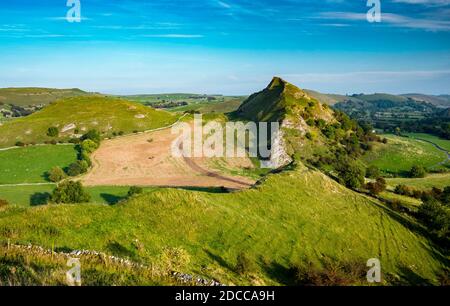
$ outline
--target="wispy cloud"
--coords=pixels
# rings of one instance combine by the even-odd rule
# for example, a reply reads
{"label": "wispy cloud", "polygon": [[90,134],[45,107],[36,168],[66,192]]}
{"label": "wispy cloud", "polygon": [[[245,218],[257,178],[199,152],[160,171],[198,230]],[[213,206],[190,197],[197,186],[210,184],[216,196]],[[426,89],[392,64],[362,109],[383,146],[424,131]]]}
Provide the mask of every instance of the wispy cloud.
{"label": "wispy cloud", "polygon": [[[59,21],[67,21],[67,17],[65,16],[63,17],[49,17],[45,18],[48,20]],[[85,17],[80,17],[80,20],[83,21],[92,20],[91,18]]]}
{"label": "wispy cloud", "polygon": [[450,0],[394,0],[391,2],[398,3],[417,4],[427,5],[436,6],[448,5],[450,4]]}
{"label": "wispy cloud", "polygon": [[145,37],[162,38],[200,38],[204,37],[204,35],[196,34],[149,34],[147,35],[140,35],[140,37]]}
{"label": "wispy cloud", "polygon": [[[382,13],[382,21],[396,27],[410,28],[417,29],[421,29],[429,31],[450,31],[450,21],[446,20],[429,19],[417,18],[410,17],[397,14],[387,13]],[[366,21],[366,14],[362,13],[348,12],[325,12],[320,14],[319,18],[334,20],[361,21]]]}

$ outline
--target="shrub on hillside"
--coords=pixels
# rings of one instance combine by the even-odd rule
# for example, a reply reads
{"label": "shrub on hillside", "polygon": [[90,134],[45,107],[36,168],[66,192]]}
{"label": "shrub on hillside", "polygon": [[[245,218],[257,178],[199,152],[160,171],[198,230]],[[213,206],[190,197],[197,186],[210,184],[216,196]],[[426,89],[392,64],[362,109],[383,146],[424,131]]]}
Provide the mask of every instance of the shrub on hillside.
{"label": "shrub on hillside", "polygon": [[128,197],[130,197],[138,194],[142,194],[143,192],[143,188],[137,186],[134,186],[130,187],[130,188],[128,192]]}
{"label": "shrub on hillside", "polygon": [[47,131],[47,136],[51,137],[55,137],[59,135],[59,131],[57,127],[49,127]]}
{"label": "shrub on hillside", "polygon": [[17,141],[15,144],[15,146],[22,147],[26,146],[24,145],[26,144],[20,141]]}
{"label": "shrub on hillside", "polygon": [[190,256],[187,251],[182,248],[178,247],[165,247],[160,257],[160,262],[163,269],[166,274],[173,272],[181,272],[185,270],[191,260]]}
{"label": "shrub on hillside", "polygon": [[444,206],[435,199],[430,197],[430,198],[424,200],[424,202],[419,208],[418,212],[419,216],[431,231],[435,233],[438,237],[445,238],[450,238],[450,210]]}
{"label": "shrub on hillside", "polygon": [[48,179],[53,182],[59,182],[62,180],[66,178],[66,173],[59,167],[53,167],[48,173]]}
{"label": "shrub on hillside", "polygon": [[242,252],[238,254],[237,258],[237,262],[235,268],[236,273],[243,275],[248,274],[254,271],[255,267],[254,263],[248,256],[245,252]]}
{"label": "shrub on hillside", "polygon": [[376,182],[370,182],[366,184],[366,188],[368,189],[370,193],[376,195],[386,190],[386,182],[384,178],[377,178]]}
{"label": "shrub on hillside", "polygon": [[0,208],[8,206],[9,204],[6,200],[0,199]]}
{"label": "shrub on hillside", "polygon": [[336,261],[326,260],[321,268],[312,263],[306,266],[294,264],[289,268],[289,274],[296,285],[311,286],[342,286],[357,285],[365,282],[365,277],[367,270],[364,260],[358,261],[341,263]]}
{"label": "shrub on hillside", "polygon": [[426,171],[424,167],[419,165],[414,165],[411,169],[409,173],[410,177],[413,178],[423,178],[425,177],[427,172]]}
{"label": "shrub on hillside", "polygon": [[81,183],[72,181],[67,181],[60,184],[56,187],[52,193],[51,197],[51,201],[55,203],[85,203],[90,201],[90,196],[84,189]]}
{"label": "shrub on hillside", "polygon": [[70,176],[77,176],[84,173],[88,170],[89,166],[87,162],[83,160],[77,160],[77,161],[69,165],[68,169],[67,170],[67,174]]}
{"label": "shrub on hillside", "polygon": [[337,167],[338,176],[341,183],[350,188],[358,188],[364,184],[364,179],[365,169],[360,165],[354,161],[350,160],[343,160],[340,162],[338,162]]}
{"label": "shrub on hillside", "polygon": [[379,168],[373,164],[366,169],[366,172],[365,177],[375,179],[379,177],[380,177],[381,174]]}

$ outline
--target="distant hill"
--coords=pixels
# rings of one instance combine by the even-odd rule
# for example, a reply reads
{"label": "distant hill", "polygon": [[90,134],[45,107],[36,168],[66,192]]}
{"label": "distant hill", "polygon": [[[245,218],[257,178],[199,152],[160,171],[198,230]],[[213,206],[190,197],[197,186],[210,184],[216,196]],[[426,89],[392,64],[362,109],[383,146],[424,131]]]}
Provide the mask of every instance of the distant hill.
{"label": "distant hill", "polygon": [[[176,121],[176,116],[168,112],[156,110],[138,103],[131,102],[123,99],[98,96],[82,96],[59,100],[39,111],[28,116],[5,122],[0,127],[0,147],[12,146],[19,141],[25,143],[41,143],[45,141],[58,140],[67,140],[90,129],[97,129],[105,136],[110,136],[114,133],[131,133],[134,131],[141,131],[169,125]],[[58,127],[60,134],[55,138],[47,136],[48,127]]]}
{"label": "distant hill", "polygon": [[367,94],[340,95],[338,94],[329,94],[321,93],[317,91],[305,89],[304,91],[309,95],[323,103],[330,105],[334,105],[341,102],[353,101],[351,102],[365,101],[370,102],[380,100],[390,101],[397,102],[406,102],[412,100],[419,102],[424,102],[432,104],[438,107],[450,107],[450,95],[429,95],[416,93],[396,95],[383,93]]}
{"label": "distant hill", "polygon": [[316,99],[322,103],[329,105],[333,105],[340,102],[343,102],[349,99],[349,97],[344,95],[334,94],[326,94],[315,91],[314,90],[304,89],[305,92],[310,96]]}
{"label": "distant hill", "polygon": [[55,101],[59,99],[71,97],[82,96],[90,95],[91,93],[86,92],[76,88],[72,89],[63,89],[41,88],[29,87],[27,88],[0,88],[0,103],[14,105],[23,107],[28,106],[42,105],[46,105]]}
{"label": "distant hill", "polygon": [[414,100],[426,102],[441,107],[450,107],[450,95],[428,95],[422,94],[415,93],[411,94],[406,94],[402,95],[402,96],[414,99]]}

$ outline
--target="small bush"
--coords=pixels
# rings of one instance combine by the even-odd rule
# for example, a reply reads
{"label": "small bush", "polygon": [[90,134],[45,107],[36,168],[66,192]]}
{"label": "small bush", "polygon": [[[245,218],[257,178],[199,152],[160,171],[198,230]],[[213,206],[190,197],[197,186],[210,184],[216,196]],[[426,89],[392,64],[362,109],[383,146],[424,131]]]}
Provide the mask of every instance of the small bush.
{"label": "small bush", "polygon": [[47,131],[47,136],[52,137],[57,137],[59,135],[59,131],[57,127],[49,127]]}
{"label": "small bush", "polygon": [[174,272],[180,272],[184,271],[187,266],[190,262],[190,256],[187,251],[182,248],[165,247],[160,257],[161,265],[166,273]]}
{"label": "small bush", "polygon": [[82,151],[86,152],[86,153],[90,154],[95,151],[98,148],[99,144],[90,139],[87,139],[82,141],[81,146]]}
{"label": "small bush", "polygon": [[79,160],[68,166],[67,173],[70,176],[77,176],[84,173],[88,170],[89,166],[87,162],[83,160]]}
{"label": "small bush", "polygon": [[64,179],[66,178],[66,173],[59,167],[53,167],[48,173],[48,179],[53,182],[59,182]]}
{"label": "small bush", "polygon": [[411,169],[409,174],[411,178],[423,178],[425,177],[427,172],[426,171],[424,167],[419,165],[414,165]]}
{"label": "small bush", "polygon": [[254,268],[254,264],[251,260],[246,253],[242,252],[240,253],[239,253],[237,257],[237,261],[235,269],[236,273],[243,275],[253,272],[255,267]]}
{"label": "small bush", "polygon": [[130,187],[130,188],[128,192],[128,197],[130,197],[138,194],[142,194],[143,192],[143,188],[137,186],[134,186]]}
{"label": "small bush", "polygon": [[90,140],[98,144],[99,144],[101,140],[101,136],[98,130],[93,129],[91,130],[90,130],[85,134],[81,137],[81,140]]}
{"label": "small bush", "polygon": [[358,188],[364,184],[364,179],[365,169],[357,163],[353,161],[349,160],[343,160],[337,164],[337,169],[338,175],[340,182],[349,188]]}
{"label": "small bush", "polygon": [[0,199],[0,208],[8,206],[9,204],[6,200]]}
{"label": "small bush", "polygon": [[377,178],[380,176],[380,171],[378,167],[373,165],[367,168],[366,171],[365,177],[370,178],[376,179]]}
{"label": "small bush", "polygon": [[22,147],[26,146],[24,145],[26,144],[20,141],[17,141],[15,144],[15,146]]}
{"label": "small bush", "polygon": [[382,178],[377,178],[376,182],[371,182],[366,185],[366,187],[369,191],[372,194],[376,195],[386,190],[386,181]]}
{"label": "small bush", "polygon": [[293,278],[296,285],[317,286],[345,286],[361,284],[365,281],[366,270],[365,261],[360,261],[339,263],[328,260],[323,265],[321,268],[311,262],[308,266],[296,265],[291,265],[289,270],[290,274]]}

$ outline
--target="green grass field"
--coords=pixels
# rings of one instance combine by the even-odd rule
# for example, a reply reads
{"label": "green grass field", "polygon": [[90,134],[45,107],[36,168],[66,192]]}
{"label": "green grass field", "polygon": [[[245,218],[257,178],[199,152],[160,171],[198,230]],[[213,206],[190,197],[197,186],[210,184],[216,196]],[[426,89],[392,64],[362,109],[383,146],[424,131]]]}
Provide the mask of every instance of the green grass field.
{"label": "green grass field", "polygon": [[[376,201],[348,190],[319,172],[301,167],[297,169],[269,176],[263,184],[251,190],[226,194],[164,189],[151,192],[116,205],[81,204],[77,205],[50,205],[25,208],[12,206],[0,212],[0,240],[10,239],[12,243],[19,242],[70,249],[91,249],[124,256],[147,263],[157,260],[165,247],[181,247],[190,255],[190,261],[183,271],[212,278],[228,284],[290,284],[287,269],[292,262],[305,265],[310,261],[319,264],[327,258],[344,262],[353,260],[364,263],[370,258],[380,258],[385,279],[414,283],[434,282],[446,259],[421,233],[418,227]],[[246,253],[249,259],[254,265],[251,271],[245,274],[235,272],[236,258],[242,252]],[[139,241],[139,248],[134,244]]]}
{"label": "green grass field", "polygon": [[387,179],[388,185],[394,186],[401,184],[414,187],[418,189],[427,190],[425,189],[430,189],[433,187],[441,188],[442,189],[446,187],[446,186],[450,186],[450,173],[445,173],[441,174],[430,174],[423,178],[391,178]]}
{"label": "green grass field", "polygon": [[[0,199],[4,199],[14,205],[21,207],[26,207],[43,205],[48,196],[56,186],[52,184],[47,185],[16,186],[0,186]],[[129,186],[98,186],[94,187],[86,187],[86,189],[91,196],[91,202],[94,204],[107,204],[112,205],[126,199]],[[147,187],[143,189],[147,192],[156,191],[159,188]]]}
{"label": "green grass field", "polygon": [[434,143],[438,145],[449,152],[450,152],[450,140],[444,139],[430,134],[420,133],[407,133],[406,135],[412,138],[421,139],[427,140]]}
{"label": "green grass field", "polygon": [[399,175],[406,175],[413,165],[421,165],[427,168],[439,168],[438,164],[446,160],[447,156],[444,152],[440,151],[431,144],[426,142],[409,138],[392,135],[382,135],[388,139],[388,144],[375,143],[373,151],[367,153],[363,158],[366,164],[370,165],[374,165],[384,172]]}
{"label": "green grass field", "polygon": [[[0,126],[0,147],[5,147],[12,146],[18,141],[26,143],[34,142],[39,143],[56,139],[66,140],[73,135],[76,128],[79,133],[94,128],[102,132],[104,136],[109,136],[114,132],[132,133],[134,131],[142,131],[167,126],[173,123],[177,120],[177,116],[168,112],[153,109],[140,104],[117,98],[109,98],[101,96],[89,96],[85,97],[68,98],[54,103],[31,115],[7,122]],[[52,126],[59,127],[60,133],[59,137],[53,138],[47,136],[47,129]],[[68,128],[72,123],[76,127],[63,132],[64,127]]]}
{"label": "green grass field", "polygon": [[44,145],[42,146],[34,146],[10,149],[5,151],[0,151],[0,184],[36,183],[40,183],[47,182],[45,174],[47,171],[56,166],[63,168],[68,166],[77,159],[77,152],[73,145]]}

